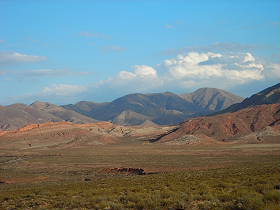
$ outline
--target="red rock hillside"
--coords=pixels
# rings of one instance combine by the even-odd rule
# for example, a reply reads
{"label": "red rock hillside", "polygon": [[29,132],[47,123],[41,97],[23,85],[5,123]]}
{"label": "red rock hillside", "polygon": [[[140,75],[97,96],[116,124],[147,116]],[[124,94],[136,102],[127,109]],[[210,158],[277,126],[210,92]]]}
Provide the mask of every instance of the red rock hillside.
{"label": "red rock hillside", "polygon": [[174,127],[161,127],[151,126],[147,127],[143,126],[121,126],[108,122],[101,122],[85,124],[77,124],[69,122],[47,122],[49,123],[37,124],[32,124],[16,130],[4,131],[0,131],[0,149],[31,149],[38,148],[42,149],[55,148],[63,148],[89,146],[111,144],[121,143],[128,138],[138,139],[139,138],[147,138],[152,135],[159,135],[173,128]]}
{"label": "red rock hillside", "polygon": [[241,110],[236,112],[223,114],[214,116],[205,117],[201,117],[189,120],[181,124],[177,130],[161,137],[157,140],[160,142],[168,142],[182,137],[186,135],[194,135],[203,134],[209,137],[214,138],[218,140],[228,140],[235,139],[242,136],[258,131],[268,126],[279,127],[280,123],[280,104],[270,104],[268,105],[262,105],[256,106]]}

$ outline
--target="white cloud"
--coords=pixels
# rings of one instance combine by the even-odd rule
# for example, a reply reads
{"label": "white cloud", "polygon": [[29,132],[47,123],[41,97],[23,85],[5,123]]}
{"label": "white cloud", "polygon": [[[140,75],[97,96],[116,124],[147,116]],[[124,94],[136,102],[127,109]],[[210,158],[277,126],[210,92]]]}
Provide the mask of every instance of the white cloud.
{"label": "white cloud", "polygon": [[136,77],[136,75],[134,73],[126,71],[121,71],[120,73],[119,71],[118,77],[119,79],[124,80],[130,80]]}
{"label": "white cloud", "polygon": [[36,69],[34,70],[30,70],[22,72],[21,71],[21,76],[36,77],[52,76],[56,76],[63,75],[67,74],[68,72],[67,70],[51,69]]}
{"label": "white cloud", "polygon": [[118,73],[117,79],[123,80],[140,79],[146,79],[157,78],[157,71],[153,68],[149,66],[145,65],[135,65],[134,67],[134,71],[132,72],[126,71],[122,71]]}
{"label": "white cloud", "polygon": [[264,71],[265,75],[267,78],[271,78],[280,80],[280,65],[279,63],[277,64],[269,64],[267,67],[267,71]]}
{"label": "white cloud", "polygon": [[0,64],[9,64],[22,63],[33,62],[37,62],[42,61],[48,59],[44,56],[40,56],[30,55],[23,54],[16,52],[0,52]]}
{"label": "white cloud", "polygon": [[60,104],[64,104],[73,103],[78,101],[81,100],[81,96],[85,93],[86,93],[89,87],[87,86],[68,84],[53,84],[42,88],[38,91],[36,92],[23,94],[16,96],[10,96],[9,99],[10,102],[8,104],[21,102],[22,103],[31,103],[35,101],[46,101],[51,103]]}
{"label": "white cloud", "polygon": [[136,76],[143,78],[156,78],[157,76],[157,71],[153,68],[149,66],[145,65],[136,65],[134,66],[135,70],[134,72]]}
{"label": "white cloud", "polygon": [[121,71],[118,73],[116,77],[110,78],[106,80],[101,81],[97,86],[101,89],[103,90],[107,88],[112,89],[117,92],[117,91],[124,92],[140,92],[152,90],[157,87],[161,86],[161,78],[159,78],[156,70],[152,67],[145,65],[134,65],[132,71]]}
{"label": "white cloud", "polygon": [[181,55],[176,56],[178,58],[165,60],[163,65],[171,75],[172,76],[177,79],[180,79],[188,77],[203,78],[208,78],[212,76],[219,76],[221,75],[220,68],[221,68],[220,64],[212,65],[211,66],[207,65],[200,65],[200,63],[205,62],[212,58],[218,58],[223,56],[220,54],[210,53],[200,53],[192,52],[185,56]]}
{"label": "white cloud", "polygon": [[22,77],[50,77],[67,76],[80,76],[87,75],[90,73],[88,72],[76,72],[64,69],[36,69],[32,70],[29,70],[15,73]]}
{"label": "white cloud", "polygon": [[[168,59],[153,67],[146,65],[135,65],[129,70],[120,71],[117,75],[106,80],[95,83],[89,85],[55,84],[45,87],[41,91],[25,97],[34,100],[56,101],[59,103],[70,103],[80,100],[86,100],[100,98],[108,100],[119,97],[126,94],[138,92],[153,92],[170,91],[187,92],[202,87],[215,87],[223,89],[231,89],[240,85],[256,81],[263,81],[270,79],[280,78],[280,64],[262,63],[250,53],[221,53],[207,52],[205,53],[191,52],[185,55],[181,54],[174,58]],[[32,75],[42,75],[49,76],[66,73],[62,70],[44,69],[34,70],[28,73]]]}
{"label": "white cloud", "polygon": [[99,85],[99,87],[104,89],[109,88],[114,89],[114,91],[131,92],[148,91],[160,91],[164,89],[173,90],[195,88],[206,86],[216,87],[225,89],[253,81],[261,80],[265,78],[264,71],[265,66],[261,63],[250,53],[225,54],[209,52],[205,53],[191,52],[185,55],[180,54],[174,58],[165,60],[155,68],[147,65],[135,65],[131,71],[122,71],[118,73],[116,77],[103,81]]}
{"label": "white cloud", "polygon": [[212,52],[204,53],[191,52],[186,56],[184,56],[180,54],[174,59],[168,59],[164,61],[164,64],[168,66],[174,65],[178,65],[193,66],[205,61],[207,61],[211,58],[222,57],[222,55],[220,54],[210,53]]}
{"label": "white cloud", "polygon": [[164,61],[163,66],[170,75],[175,79],[182,82],[183,85],[187,81],[192,81],[198,84],[210,83],[214,81],[219,80],[223,83],[227,83],[228,86],[233,85],[240,83],[244,83],[248,82],[252,80],[260,80],[264,78],[263,72],[264,68],[263,64],[257,62],[255,58],[249,53],[235,55],[219,54],[210,52],[206,53],[200,53],[192,52],[185,55],[179,55],[174,59],[169,59]]}
{"label": "white cloud", "polygon": [[85,92],[87,89],[87,87],[78,85],[62,84],[55,84],[48,87],[43,88],[43,89],[40,95],[47,96],[69,96],[76,95],[80,93]]}
{"label": "white cloud", "polygon": [[217,42],[216,43],[208,45],[194,46],[187,46],[180,48],[171,48],[161,51],[161,54],[171,56],[171,55],[175,55],[186,52],[203,52],[212,51],[221,52],[225,53],[230,52],[240,53],[241,52],[245,53],[249,51],[258,49],[259,50],[266,50],[271,49],[271,46],[267,45],[258,45],[233,43],[229,43]]}
{"label": "white cloud", "polygon": [[244,57],[243,62],[255,62],[255,59],[251,53],[246,53]]}

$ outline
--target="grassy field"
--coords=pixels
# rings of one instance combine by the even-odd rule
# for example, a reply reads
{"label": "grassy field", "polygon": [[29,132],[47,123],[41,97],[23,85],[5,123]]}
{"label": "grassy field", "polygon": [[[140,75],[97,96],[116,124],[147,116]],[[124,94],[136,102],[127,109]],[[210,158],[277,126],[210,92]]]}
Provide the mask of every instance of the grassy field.
{"label": "grassy field", "polygon": [[[7,182],[0,185],[0,209],[145,209],[149,210],[172,209],[259,210],[279,210],[279,174],[279,144],[253,144],[247,145],[229,144],[202,146],[178,145],[146,144],[132,143],[134,144],[98,146],[83,148],[40,150],[0,151],[0,180]],[[143,168],[147,173],[146,175],[125,175],[121,174],[115,175],[106,172],[106,168],[123,167]]]}

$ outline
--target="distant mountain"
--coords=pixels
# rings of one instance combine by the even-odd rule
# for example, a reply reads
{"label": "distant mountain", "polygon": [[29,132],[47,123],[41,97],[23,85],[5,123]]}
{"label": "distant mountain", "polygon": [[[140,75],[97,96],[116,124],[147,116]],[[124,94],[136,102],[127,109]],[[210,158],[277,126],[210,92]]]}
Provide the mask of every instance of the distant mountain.
{"label": "distant mountain", "polygon": [[242,101],[243,99],[242,97],[238,96],[226,91],[220,89],[212,88],[201,88],[189,94],[182,94],[181,97],[188,101],[189,101],[202,108],[211,111],[219,111],[224,109],[230,106],[231,105]]}
{"label": "distant mountain", "polygon": [[30,105],[20,104],[15,104],[7,106],[0,106],[0,129],[4,130],[7,129],[16,129],[24,126],[29,124],[38,123],[51,122],[67,121],[75,123],[91,123],[97,121],[93,119],[71,110],[65,109],[65,108],[48,103],[42,102],[36,102]]}
{"label": "distant mountain", "polygon": [[74,104],[64,105],[61,107],[72,110],[85,115],[90,116],[91,111],[99,107],[105,106],[106,104],[110,104],[108,103],[98,103],[86,101],[81,101],[77,103],[73,105]]}
{"label": "distant mountain", "polygon": [[210,113],[214,111],[218,111],[242,100],[243,98],[222,90],[211,88],[203,88],[189,94],[179,95],[170,92],[150,94],[130,94],[117,99],[109,103],[97,103],[84,101],[73,105],[65,105],[63,107],[80,113],[101,121],[111,121],[118,124],[127,125],[138,125],[143,123],[147,120],[157,124],[166,125],[176,124],[182,122],[187,119],[192,117]]}
{"label": "distant mountain", "polygon": [[141,124],[147,120],[150,120],[158,124],[175,124],[183,121],[187,117],[200,112],[204,110],[185,100],[179,96],[173,93],[167,92],[166,93],[146,94],[130,94],[117,99],[109,103],[98,104],[90,102],[80,102],[74,105],[67,105],[62,107],[73,110],[86,115],[95,119],[103,121],[111,121],[119,123],[124,124],[136,125]]}
{"label": "distant mountain", "polygon": [[120,114],[113,119],[113,123],[123,125],[139,125],[144,123],[144,122],[149,120],[149,117],[129,110],[127,110],[120,113]]}
{"label": "distant mountain", "polygon": [[87,101],[83,101],[73,104],[59,106],[45,102],[41,102],[37,101],[30,105],[20,104],[15,104],[7,106],[0,106],[0,130],[19,128],[28,124],[65,121],[76,123],[89,123],[99,121],[110,121],[117,124],[124,125],[135,125],[148,124],[171,125],[178,124],[190,118],[211,113],[215,111],[219,111],[224,108],[235,103],[240,102],[241,98],[225,91],[212,88],[203,88],[189,94],[179,95],[170,92],[149,94],[130,94],[119,98],[111,102],[101,103],[96,103]]}
{"label": "distant mountain", "polygon": [[233,112],[249,107],[257,105],[268,104],[273,104],[280,103],[280,83],[265,89],[256,94],[252,95],[251,97],[247,98],[241,102],[230,106],[228,108],[216,113],[217,114],[225,113],[229,112]]}

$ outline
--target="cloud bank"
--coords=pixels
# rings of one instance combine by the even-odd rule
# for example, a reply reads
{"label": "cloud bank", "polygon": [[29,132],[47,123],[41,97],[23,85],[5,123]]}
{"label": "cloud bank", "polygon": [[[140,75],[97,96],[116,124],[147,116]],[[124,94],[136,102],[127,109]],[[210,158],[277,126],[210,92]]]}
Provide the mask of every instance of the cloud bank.
{"label": "cloud bank", "polygon": [[56,84],[43,88],[42,93],[41,91],[40,95],[47,96],[69,96],[76,95],[85,91],[86,91],[86,87],[78,85],[62,84]]}
{"label": "cloud bank", "polygon": [[39,56],[23,54],[16,52],[0,52],[0,64],[12,64],[23,63],[38,62],[43,61],[47,59],[47,57],[43,56]]}
{"label": "cloud bank", "polygon": [[166,88],[174,89],[183,88],[187,89],[194,86],[196,87],[213,86],[226,89],[230,87],[264,79],[265,77],[264,71],[265,65],[260,62],[250,53],[229,54],[225,54],[210,52],[205,53],[191,52],[185,55],[180,54],[173,58],[164,60],[163,62],[155,67],[144,65],[135,65],[131,71],[125,70],[121,71],[113,78],[101,82],[100,87],[104,88],[109,86],[112,88],[127,88],[132,91],[147,91]]}
{"label": "cloud bank", "polygon": [[[180,92],[189,92],[202,87],[214,87],[229,90],[243,85],[247,85],[253,82],[260,82],[271,79],[280,78],[279,69],[279,64],[261,62],[258,58],[248,52],[244,53],[227,53],[205,52],[190,52],[186,54],[178,54],[176,57],[164,60],[159,64],[155,66],[143,65],[135,65],[129,70],[121,70],[114,76],[105,80],[90,84],[70,84],[60,83],[47,86],[43,88],[34,95],[28,96],[30,100],[36,98],[42,98],[48,100],[53,100],[57,103],[70,103],[74,100],[96,100],[100,101],[109,100],[126,94],[138,92],[146,93],[153,92],[171,91]],[[25,72],[28,74],[36,76],[56,76],[67,72],[48,69],[42,69]]]}

